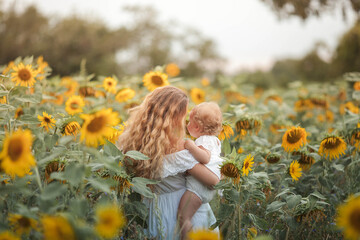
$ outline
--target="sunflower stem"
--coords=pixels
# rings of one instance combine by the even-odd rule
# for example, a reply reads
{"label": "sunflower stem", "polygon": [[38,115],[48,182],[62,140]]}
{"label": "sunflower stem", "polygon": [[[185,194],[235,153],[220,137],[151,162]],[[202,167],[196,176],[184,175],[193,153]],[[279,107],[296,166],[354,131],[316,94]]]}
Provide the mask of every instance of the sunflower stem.
{"label": "sunflower stem", "polygon": [[55,135],[57,130],[57,127],[55,127],[53,135]]}
{"label": "sunflower stem", "polygon": [[239,235],[239,239],[241,239],[241,216],[242,218],[241,213],[241,183],[239,183],[238,186],[239,197],[238,212],[238,223]]}
{"label": "sunflower stem", "polygon": [[37,182],[39,186],[40,190],[41,193],[43,191],[43,187],[42,187],[40,175],[38,169],[37,165],[34,169],[35,171]]}

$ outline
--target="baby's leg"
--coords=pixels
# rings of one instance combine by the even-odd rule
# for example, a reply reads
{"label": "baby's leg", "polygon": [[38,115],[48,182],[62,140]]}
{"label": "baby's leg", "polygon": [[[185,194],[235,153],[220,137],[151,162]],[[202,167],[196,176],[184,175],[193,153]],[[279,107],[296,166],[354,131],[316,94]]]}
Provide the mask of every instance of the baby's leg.
{"label": "baby's leg", "polygon": [[192,227],[191,220],[194,215],[198,209],[199,209],[202,203],[201,199],[194,193],[190,191],[187,190],[183,195],[180,201],[178,211],[178,218],[180,227],[181,235],[181,239],[185,239],[187,234],[191,229]]}

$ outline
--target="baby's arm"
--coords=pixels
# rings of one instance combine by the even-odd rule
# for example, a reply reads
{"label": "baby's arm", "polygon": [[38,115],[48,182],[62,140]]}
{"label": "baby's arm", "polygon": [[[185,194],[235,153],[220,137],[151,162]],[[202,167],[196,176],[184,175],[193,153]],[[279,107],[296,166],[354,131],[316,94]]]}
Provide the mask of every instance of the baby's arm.
{"label": "baby's arm", "polygon": [[197,146],[194,141],[190,140],[187,139],[185,142],[184,147],[189,150],[189,151],[194,157],[197,161],[203,164],[205,164],[209,163],[211,155],[210,151],[207,150],[201,146]]}

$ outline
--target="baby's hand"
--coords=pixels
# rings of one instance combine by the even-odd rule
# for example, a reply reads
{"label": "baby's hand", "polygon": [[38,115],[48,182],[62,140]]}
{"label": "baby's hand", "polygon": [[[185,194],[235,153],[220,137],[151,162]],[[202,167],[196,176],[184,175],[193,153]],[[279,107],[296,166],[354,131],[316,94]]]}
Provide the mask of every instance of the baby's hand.
{"label": "baby's hand", "polygon": [[185,149],[189,149],[188,150],[193,147],[195,146],[196,148],[196,146],[195,142],[189,139],[186,139],[184,145]]}

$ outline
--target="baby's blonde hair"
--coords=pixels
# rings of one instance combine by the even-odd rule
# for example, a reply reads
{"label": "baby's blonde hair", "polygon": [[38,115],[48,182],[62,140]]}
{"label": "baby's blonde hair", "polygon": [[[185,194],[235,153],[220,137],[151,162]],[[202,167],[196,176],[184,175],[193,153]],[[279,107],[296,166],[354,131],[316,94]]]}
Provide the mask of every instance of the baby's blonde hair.
{"label": "baby's blonde hair", "polygon": [[222,113],[220,108],[217,103],[213,102],[203,102],[196,106],[192,109],[191,114],[192,115],[194,120],[201,128],[201,134],[206,135],[213,135],[217,136],[221,132],[222,126]]}
{"label": "baby's blonde hair", "polygon": [[117,141],[117,146],[125,153],[130,150],[136,150],[148,156],[150,160],[132,160],[132,164],[125,162],[124,163],[128,170],[136,175],[134,176],[156,179],[161,177],[164,155],[176,152],[179,141],[183,139],[185,132],[185,118],[187,111],[187,107],[189,100],[186,94],[181,90],[175,87],[169,86],[158,88],[146,96],[142,104],[131,109],[127,125],[124,131]]}

